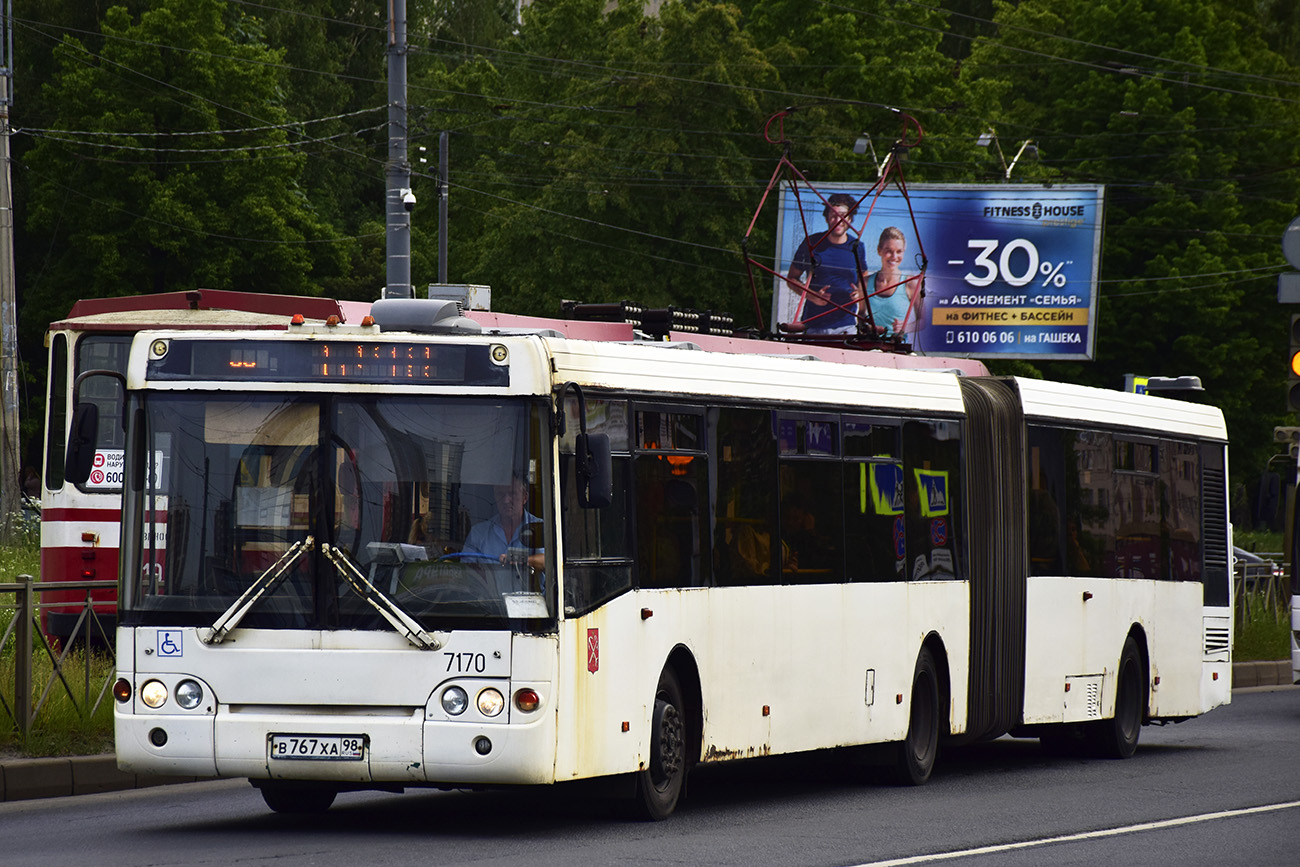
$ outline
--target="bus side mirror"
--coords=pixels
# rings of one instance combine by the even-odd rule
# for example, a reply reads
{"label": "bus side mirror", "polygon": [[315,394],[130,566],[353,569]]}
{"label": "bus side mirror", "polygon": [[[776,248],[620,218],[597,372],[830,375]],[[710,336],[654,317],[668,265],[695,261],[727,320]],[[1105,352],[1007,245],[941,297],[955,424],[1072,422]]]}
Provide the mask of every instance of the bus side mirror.
{"label": "bus side mirror", "polygon": [[604,508],[610,506],[613,500],[612,479],[612,463],[609,437],[605,434],[584,434],[577,435],[575,445],[576,474],[578,483],[577,495],[579,506],[583,508]]}
{"label": "bus side mirror", "polygon": [[73,415],[65,460],[65,480],[78,485],[84,484],[89,478],[93,465],[99,421],[98,405],[88,402],[84,402],[77,405]]}

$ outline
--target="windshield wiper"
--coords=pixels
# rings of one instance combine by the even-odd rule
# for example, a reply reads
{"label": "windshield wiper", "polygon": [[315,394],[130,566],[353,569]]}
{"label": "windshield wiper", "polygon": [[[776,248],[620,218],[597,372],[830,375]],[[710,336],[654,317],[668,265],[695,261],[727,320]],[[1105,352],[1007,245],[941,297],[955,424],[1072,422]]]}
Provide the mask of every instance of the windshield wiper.
{"label": "windshield wiper", "polygon": [[249,587],[217,620],[209,630],[198,630],[200,640],[208,644],[219,644],[238,624],[257,602],[278,585],[289,575],[289,569],[300,556],[314,547],[314,537],[310,536],[291,545],[279,559],[260,575]]}
{"label": "windshield wiper", "polygon": [[356,593],[371,606],[400,633],[404,635],[413,645],[425,650],[439,650],[446,642],[448,636],[444,633],[432,633],[425,630],[399,606],[375,586],[352,562],[343,550],[326,544],[322,544],[322,552]]}

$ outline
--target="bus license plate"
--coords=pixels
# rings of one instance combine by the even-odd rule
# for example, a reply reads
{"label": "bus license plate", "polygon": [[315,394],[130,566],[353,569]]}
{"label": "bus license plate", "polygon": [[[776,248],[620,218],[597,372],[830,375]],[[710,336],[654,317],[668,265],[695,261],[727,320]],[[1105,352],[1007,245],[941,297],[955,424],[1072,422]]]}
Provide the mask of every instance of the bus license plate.
{"label": "bus license plate", "polygon": [[346,735],[272,734],[270,745],[270,755],[272,759],[282,759],[340,761],[362,760],[364,756],[366,738],[362,735]]}

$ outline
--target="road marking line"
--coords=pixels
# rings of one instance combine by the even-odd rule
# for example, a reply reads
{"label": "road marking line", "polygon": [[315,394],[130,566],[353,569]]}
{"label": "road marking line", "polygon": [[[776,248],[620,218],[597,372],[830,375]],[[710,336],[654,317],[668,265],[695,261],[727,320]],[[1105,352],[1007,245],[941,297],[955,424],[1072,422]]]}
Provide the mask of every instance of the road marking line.
{"label": "road marking line", "polygon": [[943,861],[978,855],[991,854],[1069,842],[1073,842],[1169,828],[1215,820],[1300,808],[1300,801],[1290,801],[1254,807],[1209,813],[1081,833],[952,851],[881,861],[865,862],[852,867],[899,867]]}

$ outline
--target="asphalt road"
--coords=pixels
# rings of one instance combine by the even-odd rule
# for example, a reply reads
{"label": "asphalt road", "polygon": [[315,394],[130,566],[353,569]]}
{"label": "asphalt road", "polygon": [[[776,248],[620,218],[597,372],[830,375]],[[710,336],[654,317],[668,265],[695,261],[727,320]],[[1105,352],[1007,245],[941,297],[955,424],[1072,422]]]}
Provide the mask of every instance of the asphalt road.
{"label": "asphalt road", "polygon": [[700,770],[693,776],[688,801],[667,822],[648,824],[623,820],[615,803],[560,789],[477,793],[343,794],[323,816],[303,818],[273,815],[244,781],[222,781],[0,804],[0,863],[11,866],[90,863],[98,865],[372,865],[377,864],[496,865],[819,865],[950,864],[974,867],[997,865],[1248,865],[1300,865],[1300,688],[1235,693],[1234,704],[1182,725],[1144,729],[1138,754],[1128,762],[1047,757],[1034,741],[1007,740],[945,752],[931,785],[917,789],[893,788],[839,754],[784,758]]}

